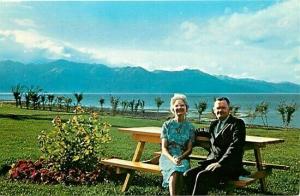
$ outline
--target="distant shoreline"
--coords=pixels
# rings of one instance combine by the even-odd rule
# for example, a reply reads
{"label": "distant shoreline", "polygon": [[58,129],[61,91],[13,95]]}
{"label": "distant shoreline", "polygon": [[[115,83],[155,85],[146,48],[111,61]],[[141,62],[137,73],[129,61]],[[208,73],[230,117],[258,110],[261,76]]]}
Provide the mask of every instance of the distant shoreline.
{"label": "distant shoreline", "polygon": [[[153,120],[167,120],[171,118],[173,118],[173,114],[171,112],[167,111],[161,111],[161,110],[158,112],[151,109],[145,109],[144,113],[140,111],[136,112],[131,112],[129,111],[123,112],[119,109],[116,113],[116,115],[132,118],[146,119]],[[100,112],[100,107],[88,106],[82,106],[82,107],[86,112],[90,112],[95,111],[100,113],[104,113],[106,115],[112,115],[111,112],[112,112],[110,108],[103,108]],[[210,113],[206,113],[201,116],[201,123],[202,125],[206,125],[208,126],[211,121],[215,120],[212,115],[208,114]],[[254,124],[246,123],[246,127],[256,128],[277,129],[282,129],[282,127],[269,125],[268,128],[265,126],[257,124]],[[6,104],[15,105],[15,101],[11,100],[0,100],[0,106],[1,108],[2,104]],[[197,115],[196,117],[188,117],[187,119],[192,122],[198,124],[200,124],[198,120],[198,119]],[[54,112],[67,112],[63,109],[60,109],[56,106],[51,110]],[[71,106],[71,110],[67,113],[73,113],[72,110],[73,112],[75,106]],[[49,109],[44,110],[40,108],[36,110],[40,111],[49,111]],[[290,129],[300,129],[297,127],[290,127]],[[23,109],[27,109],[26,108],[23,104]],[[32,110],[32,108],[29,109]]]}
{"label": "distant shoreline", "polygon": [[[292,93],[286,93],[272,94],[268,93],[260,94],[238,94],[234,93],[232,94],[198,93],[186,93],[190,107],[189,106],[188,118],[197,120],[198,114],[195,104],[199,103],[199,101],[205,101],[207,104],[207,109],[203,112],[202,119],[208,122],[211,121],[211,110],[213,106],[213,100],[219,96],[227,96],[231,101],[232,106],[238,106],[239,108],[237,112],[238,116],[244,120],[246,124],[260,125],[264,126],[264,122],[262,120],[260,115],[258,113],[255,118],[250,118],[248,114],[253,114],[257,105],[263,102],[267,102],[269,106],[268,109],[268,126],[282,127],[282,121],[280,113],[277,111],[277,107],[283,100],[287,103],[295,103],[300,106],[300,94]],[[111,105],[110,101],[111,97],[119,99],[118,111],[122,110],[121,102],[133,102],[136,104],[138,100],[142,100],[145,104],[143,109],[147,112],[151,112],[156,113],[157,107],[155,100],[156,97],[160,97],[164,102],[159,109],[159,113],[169,113],[169,101],[173,94],[163,93],[165,94],[141,93],[132,93],[128,94],[124,93],[119,94],[109,93],[104,94],[92,93],[83,93],[83,99],[81,102],[82,106],[100,108],[99,100],[103,97],[104,101],[103,108],[111,109]],[[294,113],[290,127],[300,128],[300,121],[296,120],[300,118],[300,108]],[[4,94],[0,94],[0,100],[13,102],[14,98],[12,93],[7,92]],[[72,107],[77,103],[73,92],[66,94],[55,94],[54,97],[62,96],[73,99],[71,105]],[[138,106],[138,112],[141,112],[142,108]],[[25,102],[24,93],[21,100]],[[129,106],[126,111],[132,111]]]}

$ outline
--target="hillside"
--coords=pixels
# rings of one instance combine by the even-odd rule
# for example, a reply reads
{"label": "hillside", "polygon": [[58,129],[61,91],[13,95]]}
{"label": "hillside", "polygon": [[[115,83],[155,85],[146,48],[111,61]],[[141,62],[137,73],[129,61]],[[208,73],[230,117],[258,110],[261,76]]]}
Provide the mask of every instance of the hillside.
{"label": "hillside", "polygon": [[77,91],[84,92],[129,92],[136,93],[147,92],[151,93],[158,92],[175,92],[198,93],[277,93],[300,93],[300,85],[289,83],[272,83],[263,81],[248,79],[237,79],[224,76],[213,76],[198,70],[166,71],[157,70],[152,72],[146,70],[140,67],[133,67],[111,68],[102,64],[89,64],[72,62],[64,60],[58,60],[49,63],[27,64],[11,61],[4,61],[0,62],[0,75],[1,79],[0,88],[0,92],[9,92],[13,86],[19,83],[28,86],[39,86],[48,92],[73,92]]}

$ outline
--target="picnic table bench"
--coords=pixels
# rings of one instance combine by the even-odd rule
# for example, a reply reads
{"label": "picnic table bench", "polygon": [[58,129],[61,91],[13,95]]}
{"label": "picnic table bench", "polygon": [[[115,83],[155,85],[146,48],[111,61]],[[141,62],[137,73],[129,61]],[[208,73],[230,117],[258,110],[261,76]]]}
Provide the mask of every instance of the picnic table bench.
{"label": "picnic table bench", "polygon": [[[157,164],[141,162],[136,162],[125,160],[120,159],[116,158],[111,158],[113,159],[107,159],[100,161],[103,163],[102,164],[116,167],[117,171],[117,173],[121,173],[124,171],[121,169],[132,170],[147,172],[159,174],[161,174],[161,172],[159,167]],[[236,187],[240,188],[252,183],[253,182],[257,179],[253,176],[240,176],[238,180],[232,181],[233,185]]]}
{"label": "picnic table bench", "polygon": [[[116,168],[117,173],[128,172],[122,188],[122,192],[127,191],[129,187],[135,171],[140,171],[153,173],[160,174],[160,169],[158,165],[158,160],[161,152],[155,152],[153,158],[149,160],[145,161],[140,161],[144,148],[146,142],[153,143],[159,143],[162,141],[160,139],[161,127],[133,127],[131,128],[119,128],[119,132],[120,131],[132,134],[133,139],[138,142],[132,159],[132,161],[115,158],[109,159],[105,159],[101,160],[101,164],[112,166]],[[243,163],[245,165],[249,165],[256,166],[257,171],[249,176],[242,176],[237,180],[231,182],[234,186],[240,188],[248,185],[258,180],[260,181],[261,189],[264,193],[266,190],[266,184],[265,177],[270,173],[272,169],[282,169],[286,170],[289,169],[289,166],[266,163],[263,162],[261,154],[261,148],[263,148],[270,144],[276,144],[284,142],[283,139],[263,137],[251,136],[246,135],[246,141],[245,150],[254,150],[255,161],[248,161],[244,160]],[[207,148],[208,143],[208,138],[199,136],[196,139],[196,145]],[[198,159],[196,160],[206,159],[206,156],[195,155],[191,154],[189,157],[192,159]]]}

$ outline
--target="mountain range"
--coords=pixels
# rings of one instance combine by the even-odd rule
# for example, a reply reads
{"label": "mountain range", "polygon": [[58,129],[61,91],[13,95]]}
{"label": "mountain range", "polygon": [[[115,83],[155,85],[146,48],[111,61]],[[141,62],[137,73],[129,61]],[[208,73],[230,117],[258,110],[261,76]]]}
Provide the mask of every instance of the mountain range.
{"label": "mountain range", "polygon": [[82,92],[86,93],[99,92],[115,93],[113,92],[148,93],[169,93],[173,92],[196,93],[300,93],[300,85],[288,82],[277,83],[273,83],[265,81],[250,79],[238,79],[225,76],[220,76],[210,75],[201,71],[197,70],[186,69],[181,71],[164,71],[160,70],[152,71],[148,71],[140,67],[126,67],[112,68],[102,64],[94,64],[80,63],[63,60],[58,60],[45,63],[34,63],[26,64],[9,60],[0,62],[0,76],[1,80],[0,87],[0,92],[10,92],[12,86],[19,84],[27,86],[38,86],[46,92]]}

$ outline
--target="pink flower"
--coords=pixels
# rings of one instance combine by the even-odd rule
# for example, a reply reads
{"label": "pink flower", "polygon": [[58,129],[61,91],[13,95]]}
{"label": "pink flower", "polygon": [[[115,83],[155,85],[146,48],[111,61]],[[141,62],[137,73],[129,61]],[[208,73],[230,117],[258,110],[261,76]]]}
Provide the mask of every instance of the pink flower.
{"label": "pink flower", "polygon": [[25,164],[26,166],[27,162],[26,160],[19,160],[17,164],[16,163],[16,167],[20,167],[20,165],[24,165]]}
{"label": "pink flower", "polygon": [[15,179],[17,179],[19,176],[19,172],[17,171],[19,170],[13,169],[11,170],[10,171],[10,178]]}
{"label": "pink flower", "polygon": [[30,175],[30,179],[35,180],[37,180],[39,176],[39,174],[36,170],[32,170]]}
{"label": "pink flower", "polygon": [[49,173],[50,172],[46,169],[41,169],[40,172],[42,176],[43,176]]}

